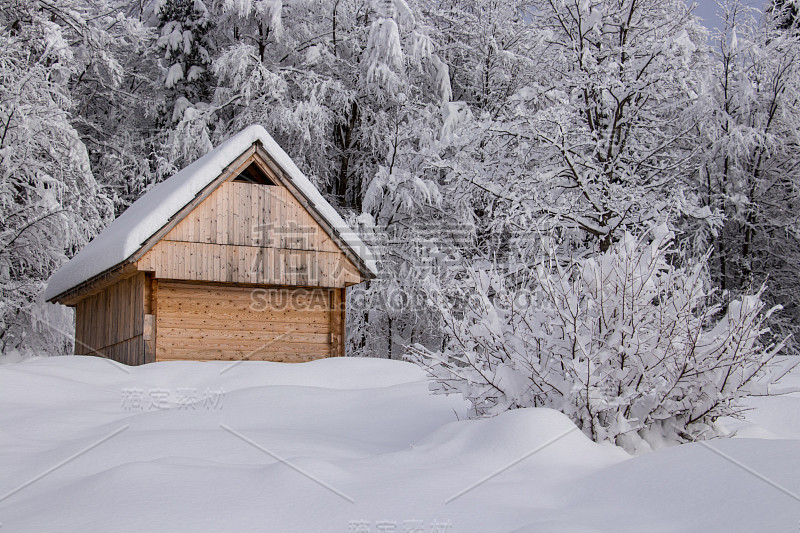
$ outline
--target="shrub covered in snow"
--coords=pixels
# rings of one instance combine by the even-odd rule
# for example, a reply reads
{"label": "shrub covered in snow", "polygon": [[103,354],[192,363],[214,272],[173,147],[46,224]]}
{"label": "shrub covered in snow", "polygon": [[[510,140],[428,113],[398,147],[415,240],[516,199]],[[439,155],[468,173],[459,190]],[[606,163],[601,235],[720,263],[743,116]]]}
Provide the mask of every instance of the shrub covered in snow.
{"label": "shrub covered in snow", "polygon": [[442,351],[433,351],[417,344],[409,349],[412,357],[425,366],[434,378],[434,390],[441,393],[460,393],[471,401],[473,416],[492,416],[509,409],[538,406],[551,407],[566,413],[591,439],[613,441],[631,450],[663,440],[682,443],[713,434],[713,423],[718,417],[739,414],[741,397],[762,390],[770,380],[765,371],[780,345],[765,345],[758,340],[766,331],[765,322],[777,308],[766,309],[760,298],[762,291],[720,305],[703,276],[706,258],[682,266],[673,244],[674,234],[662,225],[639,237],[628,233],[607,252],[563,262],[552,252],[542,254],[527,275],[501,276],[497,269],[476,271],[471,277],[469,304],[458,310],[438,290],[431,290],[431,303],[440,306],[450,339]]}

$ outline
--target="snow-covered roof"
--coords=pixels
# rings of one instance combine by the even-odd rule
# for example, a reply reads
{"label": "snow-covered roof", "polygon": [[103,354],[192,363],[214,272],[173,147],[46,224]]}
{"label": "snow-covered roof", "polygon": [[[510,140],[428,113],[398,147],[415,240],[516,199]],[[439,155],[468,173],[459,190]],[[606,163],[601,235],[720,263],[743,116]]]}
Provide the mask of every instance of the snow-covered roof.
{"label": "snow-covered roof", "polygon": [[49,300],[125,261],[138,251],[147,240],[166,224],[179,211],[191,201],[256,141],[260,141],[265,150],[293,184],[336,232],[340,238],[362,261],[371,274],[377,274],[376,262],[370,250],[327,201],[263,127],[255,125],[243,130],[182,170],[154,187],[135,202],[74,257],[60,268],[50,279],[45,294],[45,299]]}

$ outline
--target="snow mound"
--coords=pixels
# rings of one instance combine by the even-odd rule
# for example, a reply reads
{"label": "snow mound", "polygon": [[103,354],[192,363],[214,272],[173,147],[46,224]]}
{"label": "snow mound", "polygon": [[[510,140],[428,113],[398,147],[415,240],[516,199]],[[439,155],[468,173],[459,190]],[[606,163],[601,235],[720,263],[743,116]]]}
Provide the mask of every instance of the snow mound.
{"label": "snow mound", "polygon": [[599,445],[588,439],[563,413],[550,409],[519,409],[505,412],[492,418],[453,422],[439,429],[414,447],[419,452],[424,452],[433,463],[469,459],[481,460],[485,465],[500,468],[516,460],[526,461],[528,468],[535,464],[537,469],[556,470],[561,473],[571,469],[582,471],[608,465],[627,458],[627,454],[619,448]]}
{"label": "snow mound", "polygon": [[[225,531],[361,531],[529,532],[572,533],[623,532],[792,531],[800,514],[800,476],[800,439],[790,437],[798,427],[784,427],[782,439],[727,439],[670,448],[632,458],[616,447],[592,443],[563,414],[547,409],[518,409],[489,419],[463,420],[469,405],[461,399],[430,394],[424,372],[409,363],[376,359],[334,358],[299,364],[256,362],[170,362],[131,367],[88,356],[31,359],[0,367],[0,521],[3,531],[160,532]],[[763,420],[779,419],[797,404],[763,398]],[[780,398],[796,402],[797,394]]]}
{"label": "snow mound", "polygon": [[[575,526],[575,531],[583,531],[576,526],[581,525],[588,531],[643,532],[699,532],[719,531],[748,533],[754,531],[773,532],[786,531],[797,526],[800,500],[800,442],[750,439],[724,439],[678,446],[634,458],[587,477],[574,484],[564,503],[564,509],[549,513],[545,522],[552,524],[565,523]],[[573,529],[541,528],[537,519],[519,531],[573,531]]]}

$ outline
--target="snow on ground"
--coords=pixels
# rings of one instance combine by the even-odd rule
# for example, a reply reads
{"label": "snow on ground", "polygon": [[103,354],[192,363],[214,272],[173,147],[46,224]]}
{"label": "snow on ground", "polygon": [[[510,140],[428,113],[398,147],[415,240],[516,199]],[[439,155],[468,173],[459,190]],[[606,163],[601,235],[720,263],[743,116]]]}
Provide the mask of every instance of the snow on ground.
{"label": "snow on ground", "polygon": [[738,438],[679,446],[632,458],[616,447],[592,444],[560,413],[543,409],[516,410],[487,420],[463,420],[466,404],[457,398],[429,395],[424,374],[409,363],[373,359],[329,359],[300,364],[252,362],[169,362],[130,368],[102,359],[83,356],[34,359],[0,366],[0,531],[159,532],[207,531],[344,532],[392,531],[501,532],[685,532],[732,531],[797,532],[800,522],[800,393],[778,398],[755,398],[748,423],[730,423]]}

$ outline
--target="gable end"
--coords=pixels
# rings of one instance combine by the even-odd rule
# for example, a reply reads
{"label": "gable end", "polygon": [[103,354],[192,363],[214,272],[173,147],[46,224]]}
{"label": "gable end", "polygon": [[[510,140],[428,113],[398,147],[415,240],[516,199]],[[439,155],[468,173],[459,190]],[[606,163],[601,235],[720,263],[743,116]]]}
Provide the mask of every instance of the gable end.
{"label": "gable end", "polygon": [[[319,227],[327,240],[342,257],[339,261],[345,269],[356,274],[347,285],[376,277],[376,262],[371,252],[264,129],[260,126],[251,126],[232,137],[210,152],[147,192],[50,278],[46,292],[46,299],[70,305],[126,273],[139,269],[141,260],[195,209],[226,182],[241,187],[233,192],[238,197],[251,197],[269,189],[281,189],[294,204],[290,213],[304,212],[305,220],[314,227]],[[211,213],[213,219],[225,209],[239,219],[236,223],[240,236],[245,229],[244,219],[262,218],[259,205],[253,204],[240,212],[237,205],[226,201],[225,208],[221,205]],[[284,218],[272,220],[273,227],[281,226]],[[203,251],[203,258],[212,251]]]}

